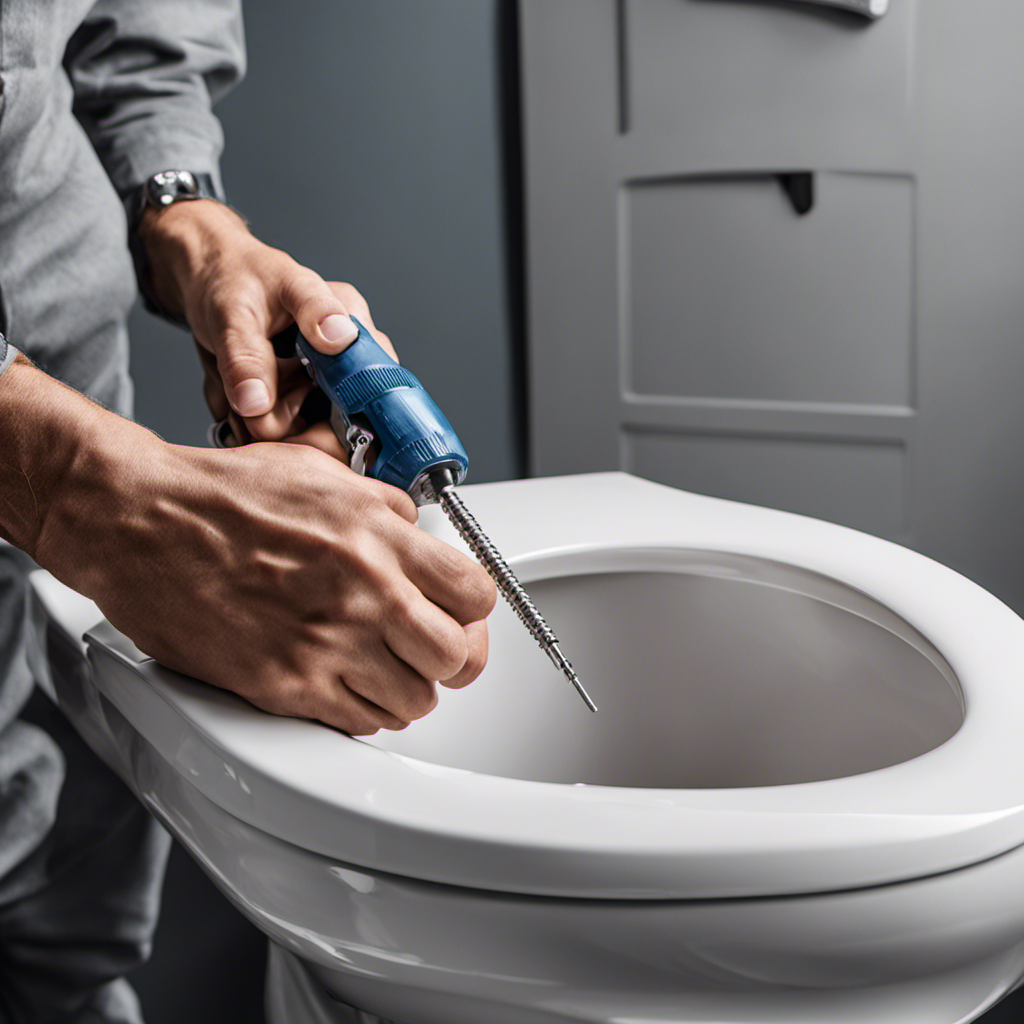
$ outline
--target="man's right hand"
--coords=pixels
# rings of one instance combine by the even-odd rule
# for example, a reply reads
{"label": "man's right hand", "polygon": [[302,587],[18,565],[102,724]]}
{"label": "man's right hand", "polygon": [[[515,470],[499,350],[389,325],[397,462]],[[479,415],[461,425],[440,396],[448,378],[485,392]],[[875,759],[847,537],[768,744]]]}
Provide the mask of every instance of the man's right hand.
{"label": "man's right hand", "polygon": [[[94,599],[110,622],[161,663],[239,694],[259,707],[278,714],[314,718],[358,736],[403,727],[432,710],[437,701],[435,679],[450,687],[465,686],[482,671],[488,650],[485,619],[495,604],[495,586],[476,562],[415,526],[416,508],[400,490],[358,475],[325,453],[303,445],[266,443],[229,451],[170,446],[145,429],[96,406],[31,368],[40,390],[58,388],[66,410],[60,422],[77,424],[76,440],[59,460],[60,480],[47,479],[47,466],[38,467],[33,495],[38,510],[37,529],[22,539],[10,528],[4,531],[65,583]],[[12,368],[0,380],[0,413],[11,414],[4,398]]]}

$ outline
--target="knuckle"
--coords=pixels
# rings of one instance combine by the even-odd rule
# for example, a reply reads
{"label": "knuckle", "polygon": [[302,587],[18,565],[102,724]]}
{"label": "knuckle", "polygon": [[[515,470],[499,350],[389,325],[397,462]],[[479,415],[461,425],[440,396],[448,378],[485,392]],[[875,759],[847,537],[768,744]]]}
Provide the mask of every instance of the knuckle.
{"label": "knuckle", "polygon": [[370,710],[362,711],[359,718],[360,735],[372,735],[383,729],[390,731],[399,731],[406,728],[412,722],[412,717],[400,710],[378,706]]}
{"label": "knuckle", "polygon": [[222,377],[228,384],[235,384],[249,378],[262,376],[263,362],[258,354],[240,342],[234,344],[226,342],[221,348],[218,357],[218,366]]}
{"label": "knuckle", "polygon": [[305,296],[299,304],[296,313],[296,320],[307,329],[320,322],[327,313],[336,312],[337,302],[332,295],[317,294]]}
{"label": "knuckle", "polygon": [[466,662],[463,668],[463,672],[471,679],[475,679],[483,670],[486,665],[488,653],[486,642],[479,644],[471,644]]}
{"label": "knuckle", "polygon": [[458,584],[468,609],[475,619],[485,619],[494,608],[497,598],[497,587],[485,569],[467,559],[460,577]]}
{"label": "knuckle", "polygon": [[386,613],[393,622],[401,629],[407,630],[420,628],[420,618],[417,612],[417,603],[414,598],[402,589],[389,582],[383,585],[383,601]]}
{"label": "knuckle", "polygon": [[382,726],[380,716],[362,702],[347,684],[343,684],[343,696],[339,695],[330,716],[324,716],[324,720],[352,736],[371,736],[377,733]]}
{"label": "knuckle", "polygon": [[382,708],[379,713],[379,721],[376,723],[382,728],[389,731],[401,731],[407,728],[416,717],[405,710],[396,708],[384,709]]}
{"label": "knuckle", "polygon": [[333,291],[343,302],[348,303],[352,302],[359,303],[364,301],[362,295],[356,287],[348,282],[336,282]]}
{"label": "knuckle", "polygon": [[402,617],[408,614],[403,598],[395,593],[398,589],[395,581],[386,570],[384,554],[372,539],[344,549],[344,563],[343,576],[352,596],[371,604],[377,614],[391,614]]}
{"label": "knuckle", "polygon": [[481,618],[485,618],[490,615],[496,605],[498,594],[496,585],[490,577],[486,577],[480,595],[480,604]]}
{"label": "knuckle", "polygon": [[218,281],[213,281],[208,284],[205,290],[205,301],[201,309],[203,323],[207,329],[222,335],[231,329],[233,321],[232,309],[223,285]]}
{"label": "knuckle", "polygon": [[419,510],[411,499],[406,502],[399,502],[396,510],[396,514],[400,515],[404,520],[412,525],[417,525],[419,521]]}
{"label": "knuckle", "polygon": [[377,605],[364,587],[343,583],[339,590],[336,602],[337,615],[340,620],[348,625],[365,630],[377,627],[380,617]]}
{"label": "knuckle", "polygon": [[228,333],[239,330],[242,323],[255,322],[259,315],[259,308],[264,294],[263,289],[257,280],[244,275],[233,274],[213,282],[207,288],[207,312],[209,325],[219,332]]}
{"label": "knuckle", "polygon": [[391,507],[395,513],[410,522],[415,524],[418,520],[419,514],[418,509],[415,503],[409,495],[400,491],[396,487],[392,489],[397,492],[390,496],[393,503]]}
{"label": "knuckle", "polygon": [[[386,614],[396,630],[414,640],[424,656],[421,666],[440,679],[450,678],[461,670],[468,656],[466,637],[462,628],[454,621],[437,623],[434,614],[425,614],[425,599],[416,592],[410,592],[396,588],[388,595],[385,604]],[[428,700],[437,698],[431,681],[426,682],[427,689],[417,695],[413,690],[415,699]],[[430,704],[423,713],[431,710],[434,705]]]}
{"label": "knuckle", "polygon": [[357,476],[353,488],[370,500],[370,504],[366,507],[372,508],[376,527],[380,529],[394,526],[393,516],[397,514],[407,519],[418,516],[418,511],[411,497],[399,488],[370,477]]}
{"label": "knuckle", "polygon": [[300,267],[287,276],[281,296],[302,328],[308,328],[311,322],[318,322],[324,311],[335,311],[339,300],[320,275],[308,268]]}
{"label": "knuckle", "polygon": [[431,637],[433,644],[439,678],[447,679],[452,677],[461,671],[465,664],[469,655],[468,647],[464,631],[453,622],[452,628],[433,633]]}
{"label": "knuckle", "polygon": [[373,489],[357,483],[348,489],[346,496],[346,517],[353,535],[361,539],[366,539],[379,533],[383,526],[388,510],[386,505]]}
{"label": "knuckle", "polygon": [[403,721],[420,719],[430,713],[438,705],[438,696],[435,684],[431,681],[423,679],[413,683],[407,688],[405,706],[400,717]]}
{"label": "knuckle", "polygon": [[309,267],[299,263],[282,251],[276,249],[274,253],[279,275],[279,290],[282,298],[296,302],[300,300],[312,281],[314,285],[321,280],[320,276]]}
{"label": "knuckle", "polygon": [[[324,516],[325,530],[324,543],[339,559],[342,565],[358,568],[370,561],[364,555],[369,550],[375,550],[378,542],[370,519],[370,510],[363,507],[365,503],[359,499],[346,501],[344,510],[326,509]],[[316,495],[317,501],[322,502],[335,497],[332,489],[328,487]],[[308,446],[302,446],[303,451],[308,450],[325,456]]]}

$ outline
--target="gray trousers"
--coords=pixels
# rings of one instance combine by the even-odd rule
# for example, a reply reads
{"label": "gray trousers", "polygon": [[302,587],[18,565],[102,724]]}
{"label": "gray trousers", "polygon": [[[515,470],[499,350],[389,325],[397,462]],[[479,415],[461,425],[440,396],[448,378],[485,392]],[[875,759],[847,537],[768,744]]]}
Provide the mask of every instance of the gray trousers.
{"label": "gray trousers", "polygon": [[0,1023],[13,1024],[138,1024],[142,1019],[135,994],[122,976],[147,958],[155,925],[169,839],[122,782],[97,759],[46,696],[34,689],[24,657],[23,640],[27,572],[35,565],[19,550],[0,543]]}

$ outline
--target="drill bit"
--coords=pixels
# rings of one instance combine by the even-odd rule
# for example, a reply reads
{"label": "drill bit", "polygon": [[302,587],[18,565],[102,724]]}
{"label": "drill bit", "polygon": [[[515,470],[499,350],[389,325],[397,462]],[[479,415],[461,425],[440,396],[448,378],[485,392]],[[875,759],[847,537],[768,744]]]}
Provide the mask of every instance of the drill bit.
{"label": "drill bit", "polygon": [[554,664],[575,688],[592,712],[598,709],[584,688],[571,664],[560,649],[556,635],[539,612],[513,572],[456,493],[450,475],[445,470],[431,476],[434,494],[454,527],[494,580],[498,588],[531,634]]}

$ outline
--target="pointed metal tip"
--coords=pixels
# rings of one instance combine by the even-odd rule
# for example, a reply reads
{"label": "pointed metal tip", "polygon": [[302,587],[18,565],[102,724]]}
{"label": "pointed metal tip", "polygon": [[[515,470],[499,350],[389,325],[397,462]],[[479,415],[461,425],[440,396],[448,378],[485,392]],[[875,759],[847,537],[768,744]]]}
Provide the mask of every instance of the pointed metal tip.
{"label": "pointed metal tip", "polygon": [[562,652],[557,641],[547,644],[542,644],[543,648],[553,662],[577,691],[592,712],[597,712],[597,707],[588,694],[580,681],[575,669]]}
{"label": "pointed metal tip", "polygon": [[573,685],[592,713],[598,711],[597,707],[583,686],[575,672],[570,668],[565,674],[569,680]]}

